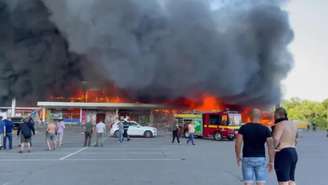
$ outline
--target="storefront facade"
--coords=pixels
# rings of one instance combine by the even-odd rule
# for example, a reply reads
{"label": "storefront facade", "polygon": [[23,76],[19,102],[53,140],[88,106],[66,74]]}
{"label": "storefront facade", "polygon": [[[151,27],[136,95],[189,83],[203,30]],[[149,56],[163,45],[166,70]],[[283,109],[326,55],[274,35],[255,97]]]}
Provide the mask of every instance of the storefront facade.
{"label": "storefront facade", "polygon": [[49,120],[58,119],[62,119],[67,124],[85,124],[85,122],[90,121],[94,123],[101,121],[103,121],[107,124],[111,124],[117,121],[119,117],[124,116],[128,116],[130,120],[136,121],[142,124],[152,124],[154,121],[154,116],[153,111],[164,107],[160,105],[150,104],[128,103],[94,103],[72,102],[38,102],[37,104],[41,109],[41,120],[44,122]]}

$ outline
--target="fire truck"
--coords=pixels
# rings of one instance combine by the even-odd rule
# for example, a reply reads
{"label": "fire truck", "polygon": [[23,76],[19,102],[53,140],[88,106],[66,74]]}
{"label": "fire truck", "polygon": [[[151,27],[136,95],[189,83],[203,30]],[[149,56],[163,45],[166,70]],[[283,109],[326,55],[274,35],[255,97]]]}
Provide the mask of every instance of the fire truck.
{"label": "fire truck", "polygon": [[237,111],[220,111],[222,112],[217,112],[195,113],[188,113],[176,114],[175,117],[177,123],[184,128],[184,136],[187,137],[188,133],[186,127],[189,124],[193,124],[195,129],[195,136],[205,138],[211,138],[215,140],[234,140],[240,127],[242,123],[242,119],[241,114]]}

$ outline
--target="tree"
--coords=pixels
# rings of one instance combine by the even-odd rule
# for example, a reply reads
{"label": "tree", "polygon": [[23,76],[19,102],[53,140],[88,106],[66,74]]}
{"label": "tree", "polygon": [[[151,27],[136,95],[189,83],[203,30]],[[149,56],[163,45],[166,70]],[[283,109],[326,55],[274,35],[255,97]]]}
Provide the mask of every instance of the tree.
{"label": "tree", "polygon": [[307,100],[302,100],[298,98],[292,98],[289,100],[285,100],[282,105],[286,108],[289,115],[289,118],[295,120],[299,120],[306,121],[310,123],[314,123],[318,125],[321,128],[328,128],[328,99],[322,102],[319,102]]}

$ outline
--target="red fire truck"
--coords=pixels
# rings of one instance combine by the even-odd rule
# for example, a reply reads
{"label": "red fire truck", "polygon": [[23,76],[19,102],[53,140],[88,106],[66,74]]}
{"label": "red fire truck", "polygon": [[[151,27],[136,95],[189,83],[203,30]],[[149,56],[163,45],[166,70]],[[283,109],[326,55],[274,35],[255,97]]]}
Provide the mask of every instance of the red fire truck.
{"label": "red fire truck", "polygon": [[[236,111],[223,111],[219,112],[195,113],[180,114],[176,114],[175,116],[177,123],[185,128],[187,124],[193,124],[195,128],[195,135],[199,137],[208,138],[212,138],[215,140],[225,140],[223,139],[233,140],[235,137],[239,128],[240,128],[242,122],[240,113]],[[187,136],[188,132],[184,131],[185,136]]]}

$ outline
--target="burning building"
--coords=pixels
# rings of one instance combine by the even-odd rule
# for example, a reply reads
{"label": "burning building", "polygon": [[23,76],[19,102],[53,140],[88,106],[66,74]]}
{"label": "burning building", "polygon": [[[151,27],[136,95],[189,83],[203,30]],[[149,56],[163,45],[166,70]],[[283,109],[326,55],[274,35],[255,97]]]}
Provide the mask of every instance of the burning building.
{"label": "burning building", "polygon": [[[282,96],[281,83],[293,66],[293,59],[287,47],[294,37],[290,26],[287,13],[281,6],[282,1],[233,0],[229,1],[169,0],[138,1],[134,0],[82,0],[78,1],[62,0],[0,0],[0,37],[3,38],[0,44],[0,102],[6,106],[14,96],[19,104],[32,105],[39,101],[56,101],[101,103],[142,103],[159,104],[205,110],[222,109],[221,105],[215,104],[216,100],[222,100],[226,104],[245,107],[253,106],[268,107],[278,104]],[[92,93],[90,89],[100,89],[101,95]],[[86,86],[84,82],[88,83],[88,93],[84,90]],[[76,92],[83,91],[83,95],[77,96]],[[75,115],[82,115],[77,110]]]}
{"label": "burning building", "polygon": [[121,103],[96,103],[74,102],[38,102],[38,106],[42,108],[42,120],[45,121],[51,117],[50,119],[61,119],[68,123],[84,123],[88,121],[95,123],[100,121],[104,121],[105,123],[112,124],[118,120],[120,116],[127,116],[131,119],[136,121],[140,123],[154,123],[154,117],[153,110],[162,108],[161,105],[145,104]]}

